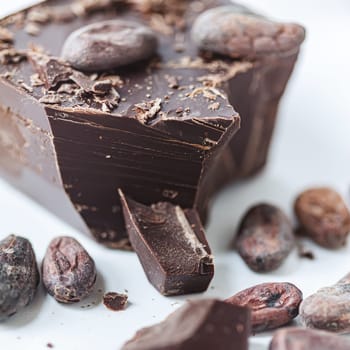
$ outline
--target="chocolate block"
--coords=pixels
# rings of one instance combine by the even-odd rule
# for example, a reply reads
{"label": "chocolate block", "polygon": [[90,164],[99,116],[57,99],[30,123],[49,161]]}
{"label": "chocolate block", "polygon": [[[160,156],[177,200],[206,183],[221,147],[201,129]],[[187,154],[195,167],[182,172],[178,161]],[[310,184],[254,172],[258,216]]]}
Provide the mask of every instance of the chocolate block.
{"label": "chocolate block", "polygon": [[[81,230],[92,233],[97,240],[111,247],[129,249],[129,245],[119,199],[115,191],[121,187],[129,196],[146,205],[163,201],[197,210],[204,222],[211,197],[222,187],[233,179],[253,173],[261,168],[265,161],[278,104],[296,60],[300,43],[289,53],[266,55],[257,59],[243,57],[234,59],[199,50],[191,40],[191,26],[200,13],[212,7],[230,3],[226,0],[174,1],[121,1],[51,0],[0,21],[0,122],[0,174],[13,185],[29,194],[67,222]],[[59,58],[67,36],[83,26],[111,19],[130,20],[152,28],[157,36],[158,44],[157,55],[142,62],[138,62],[106,72],[86,73],[76,71]],[[234,137],[240,125],[240,118],[233,106],[241,113],[243,129]]]}
{"label": "chocolate block", "polygon": [[179,207],[166,202],[154,204],[149,207],[125,197],[123,193],[119,190],[127,230],[132,246],[137,254],[149,280],[162,295],[178,295],[206,291],[214,273],[213,259],[199,218],[195,210],[191,209],[183,210]]}
{"label": "chocolate block", "polygon": [[212,299],[203,300],[190,301],[169,316],[162,322],[151,327],[139,330],[132,339],[123,346],[121,350],[192,350],[196,349],[207,350],[248,350],[248,337],[250,333],[250,316],[249,309],[241,307],[230,305],[218,300]]}

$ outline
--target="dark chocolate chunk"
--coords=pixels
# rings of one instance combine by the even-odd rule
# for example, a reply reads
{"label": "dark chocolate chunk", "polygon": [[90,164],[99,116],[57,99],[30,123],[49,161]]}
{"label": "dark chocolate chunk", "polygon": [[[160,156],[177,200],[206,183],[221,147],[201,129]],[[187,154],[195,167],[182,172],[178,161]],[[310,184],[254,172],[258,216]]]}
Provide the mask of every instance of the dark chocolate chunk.
{"label": "dark chocolate chunk", "polygon": [[199,217],[194,210],[183,210],[179,207],[166,202],[159,203],[148,206],[138,203],[126,197],[119,191],[123,208],[127,231],[132,245],[138,256],[149,280],[158,291],[164,295],[178,295],[206,291],[214,273],[213,259],[210,252]]}
{"label": "dark chocolate chunk", "polygon": [[111,310],[116,311],[124,310],[126,308],[128,300],[128,296],[126,294],[122,294],[114,292],[109,292],[103,295],[103,302],[106,307]]}
{"label": "dark chocolate chunk", "polygon": [[[79,230],[90,233],[100,242],[114,248],[130,249],[119,198],[115,193],[116,188],[122,188],[131,198],[148,205],[166,200],[183,208],[195,208],[205,223],[210,202],[214,194],[227,183],[258,171],[265,165],[279,102],[298,56],[298,48],[292,53],[272,56],[268,59],[236,60],[199,51],[190,39],[191,26],[200,13],[210,8],[229,4],[230,0],[199,0],[190,4],[184,0],[130,1],[98,0],[50,0],[0,21],[0,26],[12,32],[14,40],[0,41],[0,173],[3,178],[36,199],[54,213]],[[58,58],[69,35],[80,28],[110,20],[131,21],[152,29],[157,33],[158,43],[157,55],[151,59],[124,66],[116,71],[91,72],[90,76],[77,71]],[[49,71],[47,64],[36,66],[33,61],[33,52],[46,56],[54,69]],[[28,23],[40,24],[40,31],[33,38],[22,28]],[[28,48],[28,42],[32,42],[37,49]],[[242,124],[235,108],[243,117]]]}
{"label": "dark chocolate chunk", "polygon": [[284,53],[290,53],[298,49],[305,36],[305,29],[298,24],[278,23],[255,15],[245,8],[235,5],[214,8],[206,11],[197,18],[192,29],[192,38],[200,48],[235,58],[248,58],[253,59],[260,56]]}
{"label": "dark chocolate chunk", "polygon": [[302,328],[292,327],[279,330],[274,334],[269,347],[269,350],[350,350],[350,340],[324,331],[313,330]]}
{"label": "dark chocolate chunk", "polygon": [[295,238],[291,223],[285,214],[277,207],[267,204],[259,204],[249,209],[243,218],[237,233],[236,246],[239,253],[249,267],[253,270],[259,272],[271,271],[280,267],[295,245]]}
{"label": "dark chocolate chunk", "polygon": [[134,337],[122,347],[122,350],[192,350],[196,349],[207,350],[248,350],[248,337],[250,333],[250,313],[248,308],[231,305],[224,302],[212,299],[203,300],[190,301],[169,316],[162,322],[151,327],[139,330]]}
{"label": "dark chocolate chunk", "polygon": [[150,29],[138,23],[124,20],[112,20],[95,23],[81,28],[71,34],[67,39],[62,50],[62,57],[78,70],[94,72],[99,71],[106,71],[139,61],[147,59],[155,54],[157,46],[157,37]]}
{"label": "dark chocolate chunk", "polygon": [[32,246],[27,239],[15,235],[11,235],[0,241],[0,322],[11,316],[32,302],[36,293],[40,278],[35,256]]}
{"label": "dark chocolate chunk", "polygon": [[53,296],[58,302],[67,303],[72,303],[79,302],[90,294],[96,281],[96,270],[94,261],[80,243],[73,238],[69,237],[57,237],[50,243],[43,261],[43,283],[49,294]]}

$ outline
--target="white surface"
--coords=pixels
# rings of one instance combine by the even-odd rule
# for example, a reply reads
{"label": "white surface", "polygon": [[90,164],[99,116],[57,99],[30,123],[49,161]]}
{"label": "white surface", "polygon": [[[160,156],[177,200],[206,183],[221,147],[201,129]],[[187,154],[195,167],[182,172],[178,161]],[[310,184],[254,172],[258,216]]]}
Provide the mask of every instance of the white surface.
{"label": "white surface", "polygon": [[[340,191],[348,202],[350,179],[350,151],[349,147],[350,115],[349,90],[350,73],[349,69],[350,49],[348,36],[350,32],[350,2],[346,0],[320,1],[288,0],[250,0],[244,2],[278,18],[297,21],[306,25],[308,32],[299,62],[280,109],[278,124],[268,166],[263,174],[250,181],[233,186],[218,197],[212,212],[212,219],[208,228],[208,237],[216,257],[216,275],[208,291],[202,295],[167,298],[160,296],[148,283],[136,256],[131,253],[108,250],[98,245],[94,241],[69,227],[33,202],[0,181],[0,236],[13,232],[30,238],[40,262],[51,238],[60,234],[71,235],[79,239],[95,259],[100,275],[99,287],[106,291],[129,291],[130,306],[123,312],[110,312],[101,304],[88,308],[60,305],[40,290],[33,304],[20,314],[0,326],[0,337],[1,349],[11,350],[34,349],[45,349],[48,342],[52,342],[57,350],[99,349],[116,350],[141,327],[160,321],[188,298],[218,297],[224,298],[254,284],[270,281],[287,281],[295,283],[307,296],[318,288],[335,282],[350,271],[350,246],[338,251],[327,251],[307,242],[316,255],[316,260],[312,261],[298,258],[295,251],[288,259],[281,269],[269,274],[258,274],[251,272],[236,253],[227,249],[239,219],[248,206],[259,201],[270,201],[282,206],[292,217],[292,202],[297,193],[307,186],[322,185],[331,185]],[[266,350],[269,338],[267,334],[251,337],[251,350]],[[11,2],[1,0],[1,12]],[[98,293],[92,300],[99,300]],[[81,305],[88,305],[88,300]]]}

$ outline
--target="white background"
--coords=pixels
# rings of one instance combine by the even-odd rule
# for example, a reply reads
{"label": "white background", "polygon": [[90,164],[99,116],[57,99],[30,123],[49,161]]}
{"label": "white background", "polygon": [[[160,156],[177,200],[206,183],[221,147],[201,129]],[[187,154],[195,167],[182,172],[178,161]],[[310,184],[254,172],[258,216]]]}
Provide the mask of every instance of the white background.
{"label": "white background", "polygon": [[[340,191],[349,203],[350,173],[350,154],[349,145],[350,123],[350,98],[349,93],[350,65],[350,1],[346,0],[292,0],[245,0],[246,5],[253,5],[259,10],[276,18],[297,21],[307,26],[307,39],[303,47],[300,59],[281,106],[277,128],[267,169],[261,175],[249,181],[232,186],[218,197],[213,208],[211,221],[208,228],[208,237],[216,257],[216,275],[208,291],[202,295],[168,298],[160,296],[148,283],[136,256],[132,253],[109,250],[98,245],[94,241],[66,225],[32,201],[0,181],[0,237],[13,232],[28,237],[33,244],[39,261],[41,261],[48,242],[56,235],[71,235],[79,239],[95,259],[99,272],[98,288],[108,291],[129,291],[130,306],[124,312],[111,312],[99,303],[100,295],[97,291],[90,301],[97,301],[97,306],[81,308],[88,305],[89,301],[73,306],[60,305],[40,290],[33,304],[20,314],[0,325],[0,341],[2,349],[44,349],[49,341],[59,350],[94,349],[116,350],[141,327],[158,322],[189,298],[217,297],[224,298],[255,284],[270,281],[287,281],[295,283],[307,296],[322,286],[334,283],[350,270],[350,247],[335,251],[326,251],[306,241],[317,257],[312,261],[298,258],[295,251],[288,259],[281,269],[269,274],[255,274],[248,269],[236,253],[228,250],[228,246],[240,217],[249,205],[261,201],[270,201],[281,206],[292,217],[292,205],[294,197],[305,187],[317,185],[330,185]],[[251,337],[251,350],[266,350],[270,337],[269,333]],[[0,12],[4,13],[10,7],[29,3],[25,0],[11,1],[0,0]]]}

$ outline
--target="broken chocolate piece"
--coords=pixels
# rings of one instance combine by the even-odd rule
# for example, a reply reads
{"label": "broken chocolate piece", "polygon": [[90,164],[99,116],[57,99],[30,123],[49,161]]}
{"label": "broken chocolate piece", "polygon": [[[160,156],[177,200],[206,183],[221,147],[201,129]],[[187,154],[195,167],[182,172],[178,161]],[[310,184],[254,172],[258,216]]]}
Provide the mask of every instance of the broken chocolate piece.
{"label": "broken chocolate piece", "polygon": [[213,299],[190,301],[169,316],[162,322],[151,327],[142,329],[137,332],[134,337],[123,346],[122,350],[189,350],[199,349],[204,350],[248,350],[248,337],[250,333],[250,313],[248,308],[231,305],[224,302]]}
{"label": "broken chocolate piece", "polygon": [[164,202],[146,206],[125,197],[119,189],[128,235],[132,245],[137,254],[149,280],[160,293],[167,296],[194,293],[206,290],[214,274],[213,260],[203,230],[200,220],[195,210],[183,210],[178,206]]}
{"label": "broken chocolate piece", "polygon": [[103,302],[106,307],[111,310],[116,311],[124,310],[126,308],[128,300],[128,296],[126,294],[122,294],[114,292],[109,292],[103,295]]}
{"label": "broken chocolate piece", "polygon": [[[291,54],[275,55],[267,60],[237,60],[215,55],[203,55],[190,40],[191,26],[200,13],[210,8],[229,4],[230,0],[166,1],[133,1],[51,0],[0,21],[0,25],[12,32],[16,42],[0,42],[0,141],[0,173],[3,178],[32,197],[77,229],[90,233],[100,242],[114,248],[130,249],[119,199],[115,194],[116,188],[121,188],[132,198],[147,205],[165,200],[185,208],[195,208],[204,223],[212,197],[223,186],[235,179],[255,173],[265,164],[279,102],[298,55],[297,50]],[[26,58],[34,49],[28,49],[28,42],[33,42],[49,60],[59,57],[69,35],[79,28],[110,20],[125,20],[156,29],[158,44],[157,55],[152,59],[124,66],[117,71],[92,72],[91,76],[72,74],[67,81],[66,71],[73,67],[56,67],[49,75],[50,81],[40,74],[40,82],[31,78],[41,70]],[[40,32],[34,37],[27,34],[22,27],[28,22],[40,24]],[[112,89],[101,95],[110,85],[97,83],[106,79],[112,81]],[[23,83],[32,88],[32,92],[24,89]],[[242,123],[235,109],[242,115]],[[50,90],[43,88],[42,81]]]}
{"label": "broken chocolate piece", "polygon": [[155,53],[157,46],[157,38],[153,32],[148,28],[138,23],[124,20],[112,20],[95,23],[81,28],[71,34],[67,39],[62,50],[62,57],[78,70],[94,72],[99,71],[105,71],[117,68],[121,66],[149,58]]}

